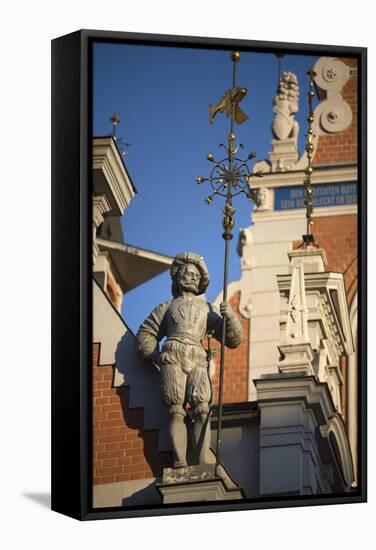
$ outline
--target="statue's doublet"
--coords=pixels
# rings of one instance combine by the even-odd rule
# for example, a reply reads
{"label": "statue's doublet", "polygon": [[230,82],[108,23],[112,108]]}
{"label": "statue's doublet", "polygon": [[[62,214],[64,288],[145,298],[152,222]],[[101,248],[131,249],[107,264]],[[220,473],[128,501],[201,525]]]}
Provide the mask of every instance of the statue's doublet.
{"label": "statue's doublet", "polygon": [[[178,297],[170,301],[164,302],[155,308],[140,327],[136,338],[139,351],[143,357],[148,358],[158,347],[158,342],[166,337],[166,341],[175,341],[196,346],[200,346],[209,331],[220,342],[222,327],[222,318],[218,310],[201,298],[189,298]],[[226,346],[237,347],[242,339],[242,326],[235,315],[227,320],[226,327]]]}
{"label": "statue's doublet", "polygon": [[[152,357],[157,352],[161,375],[161,391],[162,401],[176,412],[183,415],[182,403],[188,402],[196,406],[200,403],[208,403],[211,398],[211,387],[207,371],[207,357],[202,342],[209,331],[219,342],[221,338],[223,321],[219,312],[210,304],[200,298],[190,298],[177,297],[171,301],[165,302],[156,307],[140,327],[136,337],[137,348],[141,356],[147,359]],[[242,327],[237,317],[233,315],[226,321],[226,345],[230,347],[237,347],[242,339]],[[162,349],[159,354],[159,342],[165,338]]]}
{"label": "statue's doublet", "polygon": [[209,330],[215,330],[216,326],[220,320],[218,314],[214,313],[213,308],[202,299],[186,299],[179,297],[171,301],[171,302],[164,316],[165,332],[168,339],[176,339],[186,343],[199,345],[204,338]]}

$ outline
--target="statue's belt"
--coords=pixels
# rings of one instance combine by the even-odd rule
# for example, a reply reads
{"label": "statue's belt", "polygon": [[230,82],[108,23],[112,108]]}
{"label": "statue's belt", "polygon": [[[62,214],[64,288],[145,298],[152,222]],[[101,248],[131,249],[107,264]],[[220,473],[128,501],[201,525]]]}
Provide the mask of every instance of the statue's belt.
{"label": "statue's belt", "polygon": [[192,345],[203,349],[202,343],[199,339],[195,339],[190,335],[184,334],[178,333],[180,334],[172,335],[168,336],[164,344],[166,344],[176,342],[187,345]]}

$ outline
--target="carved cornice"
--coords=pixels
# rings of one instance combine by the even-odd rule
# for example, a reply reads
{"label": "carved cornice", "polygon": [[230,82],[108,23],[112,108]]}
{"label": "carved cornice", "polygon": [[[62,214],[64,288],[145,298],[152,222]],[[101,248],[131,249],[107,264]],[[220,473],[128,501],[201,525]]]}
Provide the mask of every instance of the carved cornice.
{"label": "carved cornice", "polygon": [[[257,211],[252,214],[252,219],[254,223],[266,222],[280,220],[288,220],[305,219],[306,211],[305,209],[297,209],[293,210],[289,210],[281,211],[283,210],[268,212],[259,212]],[[357,215],[358,211],[356,203],[355,205],[327,207],[322,207],[315,209],[315,218],[350,215]]]}
{"label": "carved cornice", "polygon": [[105,194],[101,194],[93,197],[93,208],[92,212],[93,228],[93,263],[95,264],[97,256],[99,255],[99,248],[97,242],[97,230],[99,226],[103,223],[105,214],[111,211],[111,205],[107,198]]}
{"label": "carved cornice", "polygon": [[304,399],[308,405],[320,404],[321,420],[320,424],[326,423],[336,412],[329,390],[326,384],[318,383],[313,376],[279,375],[267,375],[263,378],[254,380],[257,390],[257,397],[259,405],[264,402],[272,402],[276,400],[286,401],[288,398],[289,400]]}
{"label": "carved cornice", "polygon": [[93,141],[93,151],[92,164],[94,177],[93,180],[93,188],[94,194],[100,194],[104,193],[111,204],[112,214],[121,216],[135,194],[136,190],[130,177],[125,167],[114,142],[110,136],[105,138],[95,138]]}
{"label": "carved cornice", "polygon": [[[332,183],[353,182],[358,180],[358,173],[357,164],[352,162],[347,164],[340,164],[328,166],[315,166],[311,181],[313,185],[323,183]],[[279,173],[265,173],[261,179],[252,178],[251,186],[253,190],[263,187],[270,189],[284,187],[288,187],[296,185],[302,185],[305,176],[304,169],[301,169],[292,171]]]}

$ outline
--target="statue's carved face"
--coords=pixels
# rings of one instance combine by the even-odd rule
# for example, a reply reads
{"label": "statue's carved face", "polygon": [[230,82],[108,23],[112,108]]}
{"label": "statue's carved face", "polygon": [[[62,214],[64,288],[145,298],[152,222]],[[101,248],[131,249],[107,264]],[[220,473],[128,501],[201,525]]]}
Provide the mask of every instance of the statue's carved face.
{"label": "statue's carved face", "polygon": [[193,264],[188,263],[180,268],[178,275],[178,284],[181,291],[186,291],[191,292],[197,294],[201,276],[199,271],[197,267]]}
{"label": "statue's carved face", "polygon": [[267,198],[267,190],[265,188],[261,188],[259,192],[260,200],[261,203],[265,203]]}
{"label": "statue's carved face", "polygon": [[257,197],[257,203],[256,203],[258,207],[264,207],[267,205],[268,197],[268,189],[266,188],[261,188],[258,190]]}

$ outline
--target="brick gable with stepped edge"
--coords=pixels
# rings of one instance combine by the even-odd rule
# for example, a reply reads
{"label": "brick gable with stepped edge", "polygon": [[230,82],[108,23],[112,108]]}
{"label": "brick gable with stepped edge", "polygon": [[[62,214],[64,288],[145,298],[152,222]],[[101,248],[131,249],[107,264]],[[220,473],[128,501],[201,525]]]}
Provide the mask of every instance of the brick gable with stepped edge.
{"label": "brick gable with stepped edge", "polygon": [[[93,285],[93,364],[92,368],[93,428],[93,470],[94,506],[120,505],[123,499],[132,503],[135,495],[138,499],[137,504],[142,504],[150,499],[150,495],[158,496],[154,488],[155,479],[161,475],[163,468],[170,466],[172,461],[168,438],[167,415],[160,401],[159,382],[159,373],[152,364],[141,360],[136,353],[134,336],[102,288],[94,280]],[[137,494],[149,487],[149,495]]]}
{"label": "brick gable with stepped edge", "polygon": [[171,466],[171,454],[167,452],[159,452],[158,447],[158,430],[154,429],[144,430],[144,409],[140,407],[134,408],[129,408],[129,395],[131,388],[124,386],[117,388],[113,386],[114,374],[114,365],[98,365],[100,345],[96,342],[93,347],[93,485],[108,483],[141,479],[153,478],[161,475],[163,468]]}
{"label": "brick gable with stepped edge", "polygon": [[[145,408],[128,406],[135,389],[131,384],[117,386],[118,370],[122,365],[100,363],[101,344],[97,342],[93,345],[93,484],[97,485],[136,480],[152,479],[161,475],[163,468],[171,466],[172,459],[171,452],[161,449],[159,429],[145,429]],[[236,292],[229,300],[243,327],[244,339],[237,349],[226,349],[226,357],[224,381],[224,403],[238,403],[247,401],[248,375],[249,320],[244,318],[238,311],[240,293]],[[218,402],[218,392],[220,344],[212,340],[212,348],[217,349],[215,374],[212,378],[214,395],[213,404]],[[155,386],[155,399],[159,400],[159,388]],[[138,390],[137,395],[138,402],[143,399]],[[130,377],[125,375],[124,382]]]}

